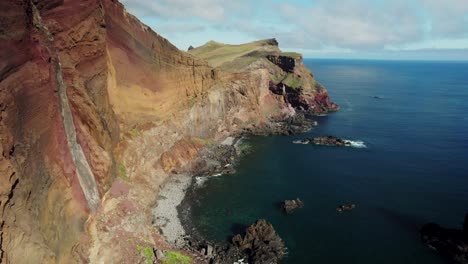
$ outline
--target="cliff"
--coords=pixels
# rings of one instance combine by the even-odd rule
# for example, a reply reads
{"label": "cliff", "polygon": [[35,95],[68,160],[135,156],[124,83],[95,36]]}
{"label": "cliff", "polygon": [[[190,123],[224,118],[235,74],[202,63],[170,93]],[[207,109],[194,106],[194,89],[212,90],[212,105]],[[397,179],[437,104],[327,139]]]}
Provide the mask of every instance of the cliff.
{"label": "cliff", "polygon": [[278,47],[278,42],[274,39],[267,39],[239,45],[227,45],[211,41],[200,47],[189,50],[190,53],[207,60],[211,66],[219,67],[225,71],[234,73],[238,72],[251,73],[259,69],[263,69],[268,71],[269,81],[269,89],[273,94],[278,95],[283,99],[285,103],[290,105],[295,109],[312,114],[319,114],[339,110],[338,106],[330,101],[327,91],[321,84],[314,79],[314,75],[304,66],[302,55],[290,52],[282,52]]}
{"label": "cliff", "polygon": [[159,186],[175,171],[190,170],[190,165],[208,140],[221,140],[228,136],[249,132],[270,132],[277,122],[293,117],[299,112],[320,113],[339,109],[329,99],[325,89],[313,79],[313,75],[305,68],[299,55],[282,53],[273,39],[236,46],[211,42],[188,53],[181,51],[130,14],[115,0],[62,1],[58,0],[5,0],[0,2],[0,157],[0,263],[97,263],[142,262],[141,255],[136,248],[147,246],[171,247],[152,224],[150,209],[155,203]]}

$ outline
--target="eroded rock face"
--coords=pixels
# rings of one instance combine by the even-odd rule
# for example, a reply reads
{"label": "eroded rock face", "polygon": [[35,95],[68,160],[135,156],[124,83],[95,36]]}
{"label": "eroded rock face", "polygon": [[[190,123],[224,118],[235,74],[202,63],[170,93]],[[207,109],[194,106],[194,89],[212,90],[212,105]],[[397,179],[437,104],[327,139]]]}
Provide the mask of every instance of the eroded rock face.
{"label": "eroded rock face", "polygon": [[[268,60],[269,60],[276,65],[280,67],[283,71],[293,73],[296,65],[296,63],[295,58],[289,56],[273,55],[267,55]],[[301,60],[303,59],[301,58],[300,58]]]}
{"label": "eroded rock face", "polygon": [[278,263],[286,253],[286,248],[284,243],[278,235],[271,224],[265,220],[261,219],[254,224],[247,228],[245,235],[239,234],[233,237],[232,242],[242,251],[246,252],[250,259],[249,263],[260,263],[264,264],[271,263]]}
{"label": "eroded rock face", "polygon": [[[63,1],[59,0],[5,0],[0,2],[0,151],[0,263],[108,263],[112,262],[135,263],[140,261],[140,254],[134,254],[135,243],[164,244],[152,226],[147,209],[154,205],[159,187],[172,173],[189,168],[209,141],[245,133],[291,133],[307,129],[297,114],[302,109],[318,109],[311,112],[329,111],[334,109],[325,90],[315,82],[300,60],[295,60],[293,70],[289,58],[278,58],[275,64],[263,57],[246,66],[245,70],[232,72],[210,66],[206,60],[182,51],[126,11],[122,4],[114,0]],[[303,83],[300,89],[288,90],[288,96],[276,94],[270,89],[272,76],[283,77],[292,74],[289,81]],[[260,41],[260,47],[277,52],[277,40]],[[278,82],[291,83],[286,80],[275,80],[272,86],[283,87]],[[87,175],[83,178],[79,177],[80,172]]]}
{"label": "eroded rock face", "polygon": [[423,226],[420,232],[422,240],[426,245],[435,250],[445,257],[456,263],[464,264],[468,263],[468,213],[465,217],[464,225],[462,230],[456,229],[450,229],[444,228],[435,223],[430,223]]}

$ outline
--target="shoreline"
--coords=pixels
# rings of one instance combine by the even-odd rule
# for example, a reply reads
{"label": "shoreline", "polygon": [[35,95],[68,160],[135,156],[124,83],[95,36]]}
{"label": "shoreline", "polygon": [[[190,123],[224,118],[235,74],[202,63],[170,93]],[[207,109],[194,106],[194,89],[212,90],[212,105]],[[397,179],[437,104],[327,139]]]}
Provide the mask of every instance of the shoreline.
{"label": "shoreline", "polygon": [[[200,160],[209,164],[204,167],[180,174],[172,174],[162,186],[158,195],[156,206],[152,208],[153,226],[157,227],[161,233],[169,243],[179,248],[190,246],[187,240],[194,242],[206,241],[201,235],[196,232],[196,228],[191,223],[191,210],[192,204],[195,200],[195,192],[202,186],[204,182],[210,178],[234,173],[233,164],[238,158],[240,149],[239,144],[243,137],[227,137],[212,147],[208,147],[201,152]],[[219,151],[223,153],[216,153],[217,149],[227,149],[231,151]],[[221,155],[228,152],[228,156]]]}
{"label": "shoreline", "polygon": [[192,184],[193,177],[188,174],[178,174],[174,175],[171,175],[167,181],[162,187],[159,192],[156,206],[152,208],[153,226],[157,227],[162,235],[165,237],[166,241],[175,246],[180,248],[184,246],[184,238],[186,234],[180,219],[178,208],[185,198],[187,190]]}
{"label": "shoreline", "polygon": [[153,226],[158,227],[166,241],[178,248],[199,253],[200,248],[213,247],[220,258],[235,258],[240,259],[244,255],[236,250],[233,250],[232,244],[227,241],[210,241],[200,234],[192,220],[192,214],[191,212],[193,204],[197,202],[196,194],[206,181],[213,177],[232,174],[235,172],[236,163],[248,149],[242,145],[242,140],[249,136],[289,135],[294,134],[300,134],[311,130],[317,124],[315,120],[299,115],[287,121],[275,122],[270,125],[255,131],[246,131],[236,136],[229,136],[216,142],[213,146],[207,146],[201,150],[197,159],[193,161],[189,169],[183,173],[170,175],[166,183],[163,184],[158,195],[156,206],[152,208],[153,219]]}

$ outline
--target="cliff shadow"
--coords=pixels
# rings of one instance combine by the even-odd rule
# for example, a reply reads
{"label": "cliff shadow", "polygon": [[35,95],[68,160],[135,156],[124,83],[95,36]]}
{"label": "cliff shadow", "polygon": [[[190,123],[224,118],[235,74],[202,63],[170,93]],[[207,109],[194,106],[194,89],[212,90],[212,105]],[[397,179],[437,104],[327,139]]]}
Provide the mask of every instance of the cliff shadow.
{"label": "cliff shadow", "polygon": [[226,239],[229,242],[231,242],[233,237],[238,234],[245,235],[246,231],[246,230],[249,226],[245,224],[239,223],[235,223],[231,225],[230,229],[231,235],[227,236]]}

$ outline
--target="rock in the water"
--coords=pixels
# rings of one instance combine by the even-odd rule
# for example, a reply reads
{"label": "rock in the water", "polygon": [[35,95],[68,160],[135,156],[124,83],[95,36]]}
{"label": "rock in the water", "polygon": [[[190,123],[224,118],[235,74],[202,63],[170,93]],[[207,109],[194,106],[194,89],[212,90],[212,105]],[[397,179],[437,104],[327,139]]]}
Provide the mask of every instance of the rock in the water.
{"label": "rock in the water", "polygon": [[265,220],[261,219],[254,224],[247,228],[245,235],[243,236],[239,234],[233,237],[232,242],[241,250],[247,253],[249,257],[249,263],[258,263],[265,264],[278,263],[286,253],[286,248],[284,242],[278,235],[271,224]]}
{"label": "rock in the water", "polygon": [[321,137],[307,138],[302,140],[296,141],[294,141],[294,143],[301,144],[313,144],[317,145],[334,146],[350,146],[352,145],[350,141],[346,140],[333,136],[319,136]]}
{"label": "rock in the water", "polygon": [[195,49],[194,48],[191,44],[188,49],[188,51]]}
{"label": "rock in the water", "polygon": [[355,204],[342,204],[344,205],[339,205],[336,209],[338,212],[349,211],[353,210],[356,206]]}
{"label": "rock in the water", "polygon": [[423,243],[424,243],[431,248],[437,251],[442,255],[456,263],[464,264],[468,264],[468,213],[465,217],[464,225],[462,230],[456,229],[447,229],[442,227],[435,223],[430,223],[423,226],[420,232]]}
{"label": "rock in the water", "polygon": [[281,206],[284,211],[289,214],[293,212],[295,210],[304,206],[304,203],[298,198],[297,198],[293,200],[286,200],[283,202],[282,202]]}
{"label": "rock in the water", "polygon": [[320,137],[316,137],[312,139],[311,143],[318,145],[337,146],[350,146],[351,144],[351,143],[347,141],[334,136],[322,136]]}

